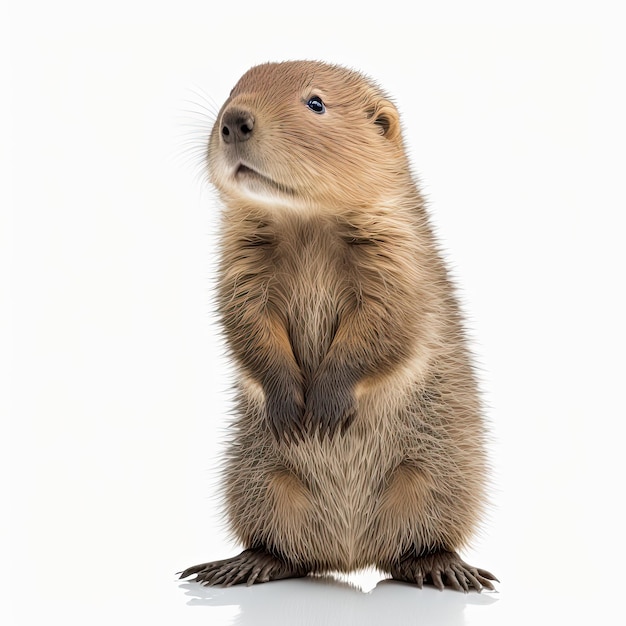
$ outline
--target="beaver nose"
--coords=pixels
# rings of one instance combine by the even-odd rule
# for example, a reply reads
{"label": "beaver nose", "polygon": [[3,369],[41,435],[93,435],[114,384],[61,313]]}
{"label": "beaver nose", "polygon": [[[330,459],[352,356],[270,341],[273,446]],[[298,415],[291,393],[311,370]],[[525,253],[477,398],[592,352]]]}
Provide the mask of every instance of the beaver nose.
{"label": "beaver nose", "polygon": [[254,126],[254,118],[251,113],[243,109],[235,108],[231,108],[224,113],[222,117],[222,122],[221,133],[223,141],[228,144],[231,143],[242,142],[248,140],[252,134]]}

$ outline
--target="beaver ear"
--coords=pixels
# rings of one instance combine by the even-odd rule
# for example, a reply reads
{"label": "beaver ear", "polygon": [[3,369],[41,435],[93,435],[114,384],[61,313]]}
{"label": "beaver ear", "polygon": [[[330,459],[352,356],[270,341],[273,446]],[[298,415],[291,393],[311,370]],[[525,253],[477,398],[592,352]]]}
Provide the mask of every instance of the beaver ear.
{"label": "beaver ear", "polygon": [[387,100],[379,100],[374,108],[370,110],[370,116],[379,130],[380,134],[391,140],[395,140],[399,138],[400,134],[400,122],[398,112],[394,104]]}

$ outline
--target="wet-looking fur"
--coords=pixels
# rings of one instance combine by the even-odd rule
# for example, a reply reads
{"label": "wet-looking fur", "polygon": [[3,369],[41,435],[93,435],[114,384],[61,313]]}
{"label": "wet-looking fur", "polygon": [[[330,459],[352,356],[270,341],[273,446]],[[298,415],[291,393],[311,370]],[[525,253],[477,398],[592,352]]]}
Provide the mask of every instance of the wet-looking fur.
{"label": "wet-looking fur", "polygon": [[210,138],[208,154],[209,174],[223,204],[219,282],[219,311],[230,351],[238,370],[237,412],[224,470],[226,511],[235,537],[247,548],[238,557],[191,567],[181,574],[210,585],[260,582],[327,571],[349,571],[372,565],[400,580],[462,590],[492,588],[493,574],[463,563],[457,553],[471,538],[484,508],[486,469],[483,422],[477,388],[454,294],[431,231],[422,198],[409,170],[397,109],[377,86],[355,71],[316,62],[286,62],[255,66],[240,79],[219,113]]}

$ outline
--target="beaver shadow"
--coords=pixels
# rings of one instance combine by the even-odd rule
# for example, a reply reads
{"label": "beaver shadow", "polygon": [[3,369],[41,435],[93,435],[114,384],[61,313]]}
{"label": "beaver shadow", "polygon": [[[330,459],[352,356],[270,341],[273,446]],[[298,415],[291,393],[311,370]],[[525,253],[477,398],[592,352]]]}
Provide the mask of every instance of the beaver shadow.
{"label": "beaver shadow", "polygon": [[419,624],[461,626],[465,623],[464,612],[467,605],[490,605],[497,601],[497,594],[471,592],[466,594],[450,590],[442,591],[427,587],[420,590],[415,586],[388,579],[380,581],[372,591],[366,593],[356,586],[329,575],[279,581],[248,587],[237,586],[229,588],[207,587],[192,581],[179,585],[190,598],[188,606],[238,606],[239,612],[232,622],[232,626],[287,625],[311,625],[340,624],[347,626],[369,624]]}

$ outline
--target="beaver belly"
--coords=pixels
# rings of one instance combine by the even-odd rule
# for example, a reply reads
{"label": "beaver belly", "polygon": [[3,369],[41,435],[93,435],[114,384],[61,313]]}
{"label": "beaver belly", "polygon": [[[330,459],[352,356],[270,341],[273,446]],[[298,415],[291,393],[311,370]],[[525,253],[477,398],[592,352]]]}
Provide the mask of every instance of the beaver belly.
{"label": "beaver belly", "polygon": [[341,571],[349,571],[369,565],[371,523],[384,486],[386,461],[382,455],[380,442],[360,438],[357,433],[320,441],[315,437],[289,448],[285,455],[287,463],[292,467],[307,501],[307,514],[301,518],[302,524],[298,554],[292,555],[315,564],[320,568]]}

